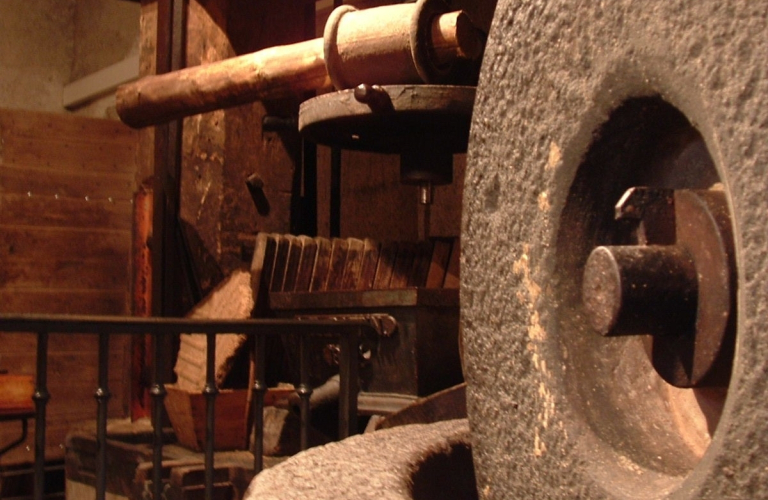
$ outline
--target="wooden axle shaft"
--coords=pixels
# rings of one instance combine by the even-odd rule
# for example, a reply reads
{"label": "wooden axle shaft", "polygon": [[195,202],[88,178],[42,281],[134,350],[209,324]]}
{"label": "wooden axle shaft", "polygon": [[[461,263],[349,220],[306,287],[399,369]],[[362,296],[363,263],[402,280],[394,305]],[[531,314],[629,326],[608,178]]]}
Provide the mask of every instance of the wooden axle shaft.
{"label": "wooden axle shaft", "polygon": [[421,0],[415,4],[399,4],[358,11],[348,6],[338,7],[331,16],[324,37],[294,44],[274,47],[218,62],[198,66],[159,75],[148,76],[118,88],[116,95],[117,112],[124,123],[137,128],[161,123],[187,116],[256,101],[282,98],[314,90],[351,87],[363,83],[387,84],[404,83],[438,83],[450,74],[448,70],[456,59],[477,59],[482,51],[482,37],[462,11],[435,12],[435,0]]}

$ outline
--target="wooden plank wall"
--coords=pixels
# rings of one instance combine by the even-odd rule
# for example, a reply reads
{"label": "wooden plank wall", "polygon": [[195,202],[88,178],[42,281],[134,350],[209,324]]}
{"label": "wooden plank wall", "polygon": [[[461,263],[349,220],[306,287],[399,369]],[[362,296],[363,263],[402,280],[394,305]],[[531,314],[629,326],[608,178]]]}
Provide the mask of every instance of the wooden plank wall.
{"label": "wooden plank wall", "polygon": [[[130,312],[129,268],[132,222],[132,204],[138,137],[136,132],[115,121],[21,111],[0,110],[0,311],[10,313],[42,313],[124,315]],[[97,338],[90,336],[53,334],[50,338],[48,376],[51,398],[48,410],[48,458],[63,458],[66,431],[76,422],[95,419],[95,399],[97,356]],[[120,335],[110,343],[110,417],[127,416],[130,359],[128,338]],[[19,374],[35,374],[36,336],[16,333],[0,333],[0,369]],[[2,466],[33,460],[33,433],[24,444],[0,458]],[[0,425],[0,445],[13,440],[19,433],[19,422]]]}

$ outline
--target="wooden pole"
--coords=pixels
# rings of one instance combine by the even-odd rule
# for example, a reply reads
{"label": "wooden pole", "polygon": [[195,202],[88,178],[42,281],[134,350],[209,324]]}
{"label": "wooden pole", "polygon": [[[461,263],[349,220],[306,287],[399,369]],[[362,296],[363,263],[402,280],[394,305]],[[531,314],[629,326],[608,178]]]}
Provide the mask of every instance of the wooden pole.
{"label": "wooden pole", "polygon": [[116,96],[117,110],[123,122],[134,127],[141,127],[190,115],[257,101],[282,98],[317,89],[330,88],[330,81],[324,66],[322,38],[289,45],[275,47],[214,63],[206,64],[160,75],[146,77],[118,88]]}
{"label": "wooden pole", "polygon": [[[116,109],[123,122],[133,127],[141,127],[160,123],[190,115],[257,101],[270,100],[299,95],[309,91],[330,89],[332,85],[325,60],[328,40],[320,38],[294,44],[274,47],[222,61],[185,69],[165,74],[146,77],[118,88],[116,96]],[[333,42],[334,46],[347,48],[351,55],[345,61],[335,62],[338,70],[361,76],[363,81],[350,82],[351,86],[361,83],[391,84],[398,83],[418,83],[414,81],[402,81],[396,76],[385,81],[367,82],[367,76],[380,74],[383,66],[390,75],[408,75],[417,73],[415,69],[402,67],[414,63],[405,61],[403,57],[388,60],[385,55],[401,53],[409,31],[403,29],[400,10],[397,18],[384,23],[376,17],[379,12],[386,15],[388,6],[354,12],[350,17],[367,23],[370,27],[383,26],[382,32],[371,33],[369,29],[344,29],[344,38]],[[447,64],[459,58],[477,58],[482,51],[482,36],[471,24],[466,14],[459,11],[437,16],[430,24],[427,35],[431,42],[436,64]]]}

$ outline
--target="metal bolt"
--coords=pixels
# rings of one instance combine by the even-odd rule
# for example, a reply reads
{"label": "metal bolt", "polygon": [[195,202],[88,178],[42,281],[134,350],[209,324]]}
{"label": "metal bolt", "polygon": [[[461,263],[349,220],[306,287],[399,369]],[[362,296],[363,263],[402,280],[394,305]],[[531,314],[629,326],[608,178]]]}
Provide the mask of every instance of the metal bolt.
{"label": "metal bolt", "polygon": [[283,117],[267,115],[262,118],[262,130],[266,132],[296,131],[298,130],[298,119],[295,117]]}
{"label": "metal bolt", "polygon": [[582,287],[582,299],[588,323],[603,336],[644,335],[645,349],[655,369],[667,382],[678,387],[725,386],[728,382],[733,358],[735,297],[732,233],[726,200],[720,191],[707,191],[630,188],[616,205],[616,219],[634,223],[634,239],[639,245],[599,246],[592,251],[585,266]]}
{"label": "metal bolt", "polygon": [[246,178],[246,186],[259,215],[265,216],[269,214],[270,210],[270,205],[268,200],[264,191],[264,181],[257,173],[253,173]]}
{"label": "metal bolt", "polygon": [[380,87],[372,85],[366,84],[360,84],[354,89],[353,94],[355,98],[358,102],[364,103],[368,103],[373,99],[376,92],[378,89],[380,92]]}
{"label": "metal bolt", "polygon": [[593,250],[586,264],[582,289],[583,300],[590,324],[600,335],[611,336],[645,334],[661,335],[692,334],[695,326],[698,286],[695,266],[691,257],[684,249],[674,246],[601,246]]}
{"label": "metal bolt", "polygon": [[640,244],[659,244],[670,245],[675,243],[675,205],[674,201],[675,191],[670,189],[659,189],[644,187],[634,187],[627,190],[615,206],[615,220],[632,221],[636,226],[634,230],[636,242]]}
{"label": "metal bolt", "polygon": [[393,105],[389,94],[379,85],[361,84],[354,88],[353,95],[355,100],[362,104],[366,104],[375,112],[381,112],[389,110],[393,110]]}
{"label": "metal bolt", "polygon": [[249,188],[252,189],[262,190],[264,186],[264,181],[257,173],[253,173],[246,178],[246,183]]}

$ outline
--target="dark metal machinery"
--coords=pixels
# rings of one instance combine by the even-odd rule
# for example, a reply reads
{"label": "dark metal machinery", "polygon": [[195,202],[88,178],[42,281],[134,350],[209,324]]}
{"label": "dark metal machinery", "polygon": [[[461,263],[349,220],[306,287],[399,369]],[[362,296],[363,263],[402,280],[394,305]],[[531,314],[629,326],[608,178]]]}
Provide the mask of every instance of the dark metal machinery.
{"label": "dark metal machinery", "polygon": [[[401,181],[420,185],[420,202],[423,209],[420,238],[427,240],[429,234],[429,210],[433,186],[450,183],[453,179],[453,154],[466,151],[469,121],[475,97],[475,88],[470,86],[432,85],[377,85],[361,84],[354,88],[322,95],[301,103],[298,127],[303,136],[314,142],[343,149],[401,155]],[[370,366],[373,376],[362,380],[361,410],[368,414],[388,414],[421,397],[461,382],[461,373],[457,351],[458,323],[458,295],[451,289],[432,290],[415,288],[407,290],[386,290],[351,293],[282,294],[272,295],[272,307],[282,315],[301,314],[346,314],[373,311],[390,313],[399,321],[398,333],[394,339],[380,339],[378,349],[371,355]]]}
{"label": "dark metal machinery", "polygon": [[429,85],[377,85],[361,84],[355,88],[322,95],[304,102],[300,108],[299,129],[304,136],[315,142],[344,149],[401,155],[401,182],[420,185],[420,204],[430,205],[433,186],[447,184],[453,182],[453,154],[466,152],[469,122],[475,97],[475,88],[471,86]]}

